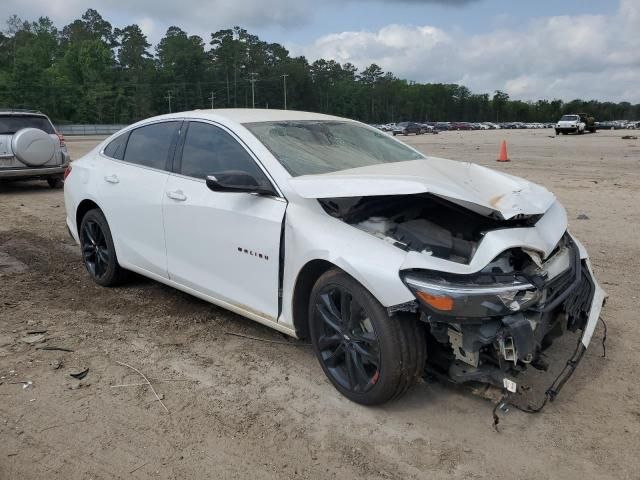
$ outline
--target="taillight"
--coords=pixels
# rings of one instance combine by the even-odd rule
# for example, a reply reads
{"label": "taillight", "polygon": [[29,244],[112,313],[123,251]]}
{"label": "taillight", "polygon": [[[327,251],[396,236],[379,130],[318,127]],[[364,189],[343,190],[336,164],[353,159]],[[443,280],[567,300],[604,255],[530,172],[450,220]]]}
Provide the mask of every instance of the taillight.
{"label": "taillight", "polygon": [[63,134],[59,133],[57,133],[57,135],[59,139],[59,143],[60,147],[65,147],[66,145],[65,139]]}
{"label": "taillight", "polygon": [[72,168],[71,164],[70,166],[69,164],[65,169],[63,176],[63,178],[65,181],[70,174],[72,169]]}

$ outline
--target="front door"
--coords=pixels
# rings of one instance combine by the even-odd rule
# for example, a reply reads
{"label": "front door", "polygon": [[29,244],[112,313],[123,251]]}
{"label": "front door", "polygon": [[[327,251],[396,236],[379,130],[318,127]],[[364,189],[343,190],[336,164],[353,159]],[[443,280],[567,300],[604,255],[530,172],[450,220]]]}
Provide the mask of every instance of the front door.
{"label": "front door", "polygon": [[240,172],[249,174],[261,184],[270,184],[269,180],[250,153],[229,133],[220,127],[204,122],[190,122],[186,130],[183,145],[177,155],[176,173],[169,176],[165,189],[163,208],[169,277],[174,281],[204,294],[234,305],[258,315],[276,321],[278,313],[280,239],[286,203],[283,198],[245,193],[215,192],[208,189],[204,180],[207,175],[223,172]]}

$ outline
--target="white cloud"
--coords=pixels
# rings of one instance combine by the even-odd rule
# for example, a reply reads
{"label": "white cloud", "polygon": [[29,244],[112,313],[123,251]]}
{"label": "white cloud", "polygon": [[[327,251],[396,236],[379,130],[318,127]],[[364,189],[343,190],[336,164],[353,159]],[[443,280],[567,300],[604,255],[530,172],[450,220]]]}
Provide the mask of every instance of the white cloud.
{"label": "white cloud", "polygon": [[461,83],[478,92],[491,92],[500,89],[519,99],[560,98],[567,100],[578,98],[640,102],[640,3],[636,0],[622,0],[617,11],[609,15],[556,16],[532,20],[521,30],[499,29],[486,34],[469,36],[453,34],[431,26],[389,25],[375,32],[362,31],[336,33],[324,36],[300,50],[312,60],[321,57],[351,62],[362,69],[373,62],[402,78],[425,82]]}
{"label": "white cloud", "polygon": [[[354,63],[362,69],[373,62],[402,78],[428,82],[462,83],[477,92],[492,92],[500,88],[521,99],[558,98],[569,100],[577,97],[640,102],[640,0],[620,0],[608,15],[549,16],[531,20],[520,29],[505,28],[507,15],[484,27],[493,29],[481,35],[466,35],[462,32],[434,27],[390,24],[376,31],[353,31],[328,33],[309,45],[289,46],[294,54],[304,54],[311,60],[322,58]],[[250,30],[278,26],[290,29],[319,28],[313,22],[313,12],[320,8],[328,8],[347,2],[369,2],[440,3],[459,7],[478,0],[326,0],[320,6],[316,0],[182,0],[177,2],[164,0],[97,0],[91,5],[117,27],[137,22],[155,45],[170,25],[177,25],[191,34],[200,34],[207,43],[211,32],[235,25],[242,25]],[[80,16],[88,7],[86,0],[3,0],[3,9],[7,16],[14,12],[26,19],[47,15],[61,26]],[[287,44],[285,38],[263,38]]]}

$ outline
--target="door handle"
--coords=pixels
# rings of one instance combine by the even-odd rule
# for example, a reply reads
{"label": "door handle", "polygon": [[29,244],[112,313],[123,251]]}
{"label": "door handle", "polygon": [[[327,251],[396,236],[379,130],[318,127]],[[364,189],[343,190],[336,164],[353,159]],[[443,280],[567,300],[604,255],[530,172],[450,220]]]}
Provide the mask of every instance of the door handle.
{"label": "door handle", "polygon": [[109,175],[104,177],[104,180],[109,183],[114,184],[120,183],[119,182],[119,180],[117,176],[115,175]]}
{"label": "door handle", "polygon": [[175,191],[167,191],[166,193],[167,197],[177,201],[183,201],[187,200],[187,198],[181,190],[177,190]]}

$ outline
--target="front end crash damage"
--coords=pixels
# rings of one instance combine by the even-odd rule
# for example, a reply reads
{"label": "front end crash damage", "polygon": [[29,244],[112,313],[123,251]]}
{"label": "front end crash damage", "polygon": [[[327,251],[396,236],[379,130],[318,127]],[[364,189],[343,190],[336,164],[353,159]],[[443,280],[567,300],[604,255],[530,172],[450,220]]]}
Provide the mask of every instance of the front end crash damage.
{"label": "front end crash damage", "polygon": [[[566,367],[545,393],[552,401],[573,371],[587,348],[599,317],[605,295],[596,282],[585,250],[566,230],[566,216],[557,213],[520,215],[505,219],[500,215],[469,210],[457,203],[426,193],[414,195],[319,199],[327,213],[400,248],[419,261],[405,263],[400,273],[401,279],[414,295],[417,301],[389,307],[389,312],[415,312],[428,326],[428,370],[455,383],[480,382],[494,385],[514,393],[518,388],[517,376],[529,367],[546,371],[549,367],[544,353],[565,331],[582,332],[581,340]],[[480,258],[492,258],[489,262],[478,268]],[[552,222],[546,217],[556,215]]]}

